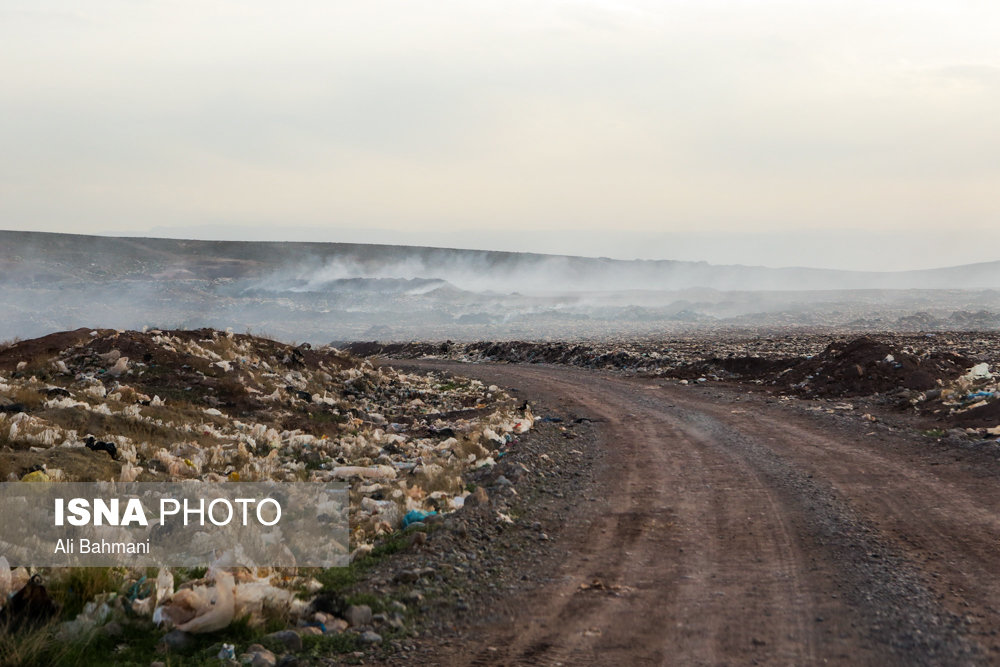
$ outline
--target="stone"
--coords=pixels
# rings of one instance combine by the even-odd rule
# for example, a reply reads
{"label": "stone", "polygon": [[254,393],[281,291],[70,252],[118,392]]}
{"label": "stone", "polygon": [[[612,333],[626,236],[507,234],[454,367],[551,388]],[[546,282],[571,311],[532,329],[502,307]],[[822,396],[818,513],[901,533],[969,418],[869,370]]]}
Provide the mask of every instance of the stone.
{"label": "stone", "polygon": [[364,644],[381,644],[383,640],[380,634],[371,631],[367,631],[362,633],[359,637],[359,641]]}
{"label": "stone", "polygon": [[350,605],[344,613],[345,620],[353,627],[358,627],[370,624],[372,621],[372,609],[367,605]]}
{"label": "stone", "polygon": [[253,667],[276,667],[277,661],[275,654],[261,645],[257,644],[250,645],[246,652],[239,657],[242,664],[247,664]]}
{"label": "stone", "polygon": [[419,571],[412,569],[405,569],[398,572],[394,577],[394,581],[401,583],[414,583],[418,581],[420,577]]}
{"label": "stone", "polygon": [[317,612],[313,614],[312,619],[315,622],[327,625],[332,622],[335,618],[334,616],[325,612]]}
{"label": "stone", "polygon": [[326,634],[340,634],[347,630],[349,626],[348,622],[342,619],[335,619],[326,625]]}
{"label": "stone", "polygon": [[287,650],[294,652],[302,651],[303,643],[301,636],[292,630],[283,630],[266,635],[265,639],[269,639],[279,642],[284,645]]}
{"label": "stone", "polygon": [[307,627],[298,628],[297,632],[302,636],[315,636],[322,635],[323,631],[319,628],[315,626],[307,626]]}

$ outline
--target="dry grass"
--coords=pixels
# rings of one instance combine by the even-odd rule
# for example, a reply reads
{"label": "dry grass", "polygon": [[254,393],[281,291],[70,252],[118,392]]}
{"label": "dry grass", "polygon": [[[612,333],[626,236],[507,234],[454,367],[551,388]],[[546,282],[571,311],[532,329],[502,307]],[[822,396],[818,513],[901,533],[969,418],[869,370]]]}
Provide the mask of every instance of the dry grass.
{"label": "dry grass", "polygon": [[418,486],[429,494],[438,491],[442,491],[452,494],[460,494],[463,488],[462,473],[465,469],[465,465],[456,458],[447,463],[440,464],[441,470],[434,472],[421,472],[415,475],[413,486]]}
{"label": "dry grass", "polygon": [[65,658],[71,653],[68,646],[59,647],[53,636],[58,624],[54,621],[46,625],[31,629],[27,629],[12,633],[8,628],[0,627],[0,665],[22,665],[26,666],[63,664]]}
{"label": "dry grass", "polygon": [[14,402],[22,404],[29,410],[35,410],[41,407],[46,399],[42,393],[34,389],[27,387],[21,386],[19,387],[14,387],[12,391],[5,395]]}
{"label": "dry grass", "polygon": [[124,436],[137,443],[146,442],[155,446],[167,447],[191,438],[192,434],[183,433],[175,429],[161,426],[116,415],[105,415],[78,408],[56,408],[40,412],[38,416],[66,430],[75,430],[80,438],[88,434],[92,434],[99,438],[112,435]]}

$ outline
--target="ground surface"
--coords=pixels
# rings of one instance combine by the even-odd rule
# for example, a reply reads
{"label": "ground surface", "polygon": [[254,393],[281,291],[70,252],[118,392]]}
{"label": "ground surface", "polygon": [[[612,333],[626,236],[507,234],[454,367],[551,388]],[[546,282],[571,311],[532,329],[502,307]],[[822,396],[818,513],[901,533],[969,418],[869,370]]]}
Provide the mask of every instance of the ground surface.
{"label": "ground surface", "polygon": [[722,385],[692,386],[563,367],[406,361],[399,364],[448,370],[517,390],[517,396],[535,401],[537,413],[594,419],[584,438],[566,441],[592,474],[579,474],[576,486],[561,477],[559,490],[524,516],[545,526],[552,538],[527,561],[508,558],[507,568],[524,568],[521,585],[467,597],[474,601],[411,647],[416,652],[387,659],[428,664],[954,664],[982,664],[1000,661],[1000,549],[1000,463],[991,448],[950,446],[888,422],[811,410],[806,402],[781,400]]}

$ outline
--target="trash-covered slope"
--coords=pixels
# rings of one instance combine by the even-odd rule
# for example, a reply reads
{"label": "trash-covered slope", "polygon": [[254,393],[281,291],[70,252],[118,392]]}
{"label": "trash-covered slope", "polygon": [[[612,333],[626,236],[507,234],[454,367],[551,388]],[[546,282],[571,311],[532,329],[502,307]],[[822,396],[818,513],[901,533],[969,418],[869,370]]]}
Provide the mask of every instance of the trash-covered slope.
{"label": "trash-covered slope", "polygon": [[449,511],[461,506],[465,492],[460,475],[468,468],[490,464],[512,436],[531,428],[531,415],[520,410],[497,388],[470,381],[386,370],[332,348],[312,349],[247,335],[212,330],[147,332],[81,329],[12,344],[0,351],[0,479],[15,480],[30,475],[42,479],[81,481],[108,479],[127,481],[205,480],[271,480],[352,481],[352,541],[357,548],[369,544],[376,533],[397,527],[408,510]]}

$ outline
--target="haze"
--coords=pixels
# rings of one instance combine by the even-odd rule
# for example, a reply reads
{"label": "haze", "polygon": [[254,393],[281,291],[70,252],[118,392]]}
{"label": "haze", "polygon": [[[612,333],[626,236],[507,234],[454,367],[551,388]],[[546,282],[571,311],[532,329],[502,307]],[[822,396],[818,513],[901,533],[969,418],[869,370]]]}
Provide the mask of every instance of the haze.
{"label": "haze", "polygon": [[995,120],[1000,112],[1000,5],[984,2],[716,2],[572,1],[298,2],[1,0],[0,5],[0,228],[20,230],[207,238],[373,242],[769,265],[893,270],[934,267],[998,259],[995,205],[1000,149]]}

